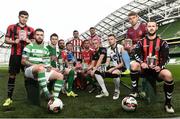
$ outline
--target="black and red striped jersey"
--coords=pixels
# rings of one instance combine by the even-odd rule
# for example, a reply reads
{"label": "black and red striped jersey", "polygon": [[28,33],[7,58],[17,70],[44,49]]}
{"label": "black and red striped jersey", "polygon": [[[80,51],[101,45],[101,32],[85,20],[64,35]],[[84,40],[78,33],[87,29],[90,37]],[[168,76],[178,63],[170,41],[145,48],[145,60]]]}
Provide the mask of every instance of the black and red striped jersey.
{"label": "black and red striped jersey", "polygon": [[161,39],[157,36],[155,39],[151,40],[150,40],[147,36],[142,39],[142,40],[137,43],[135,50],[135,59],[139,62],[146,62],[147,57],[150,56],[155,56],[157,59],[157,65],[161,67],[163,67],[169,60],[169,47],[166,41]]}
{"label": "black and red striped jersey", "polygon": [[[17,24],[9,25],[7,29],[6,37],[10,38],[13,42],[14,41],[19,38],[22,33],[23,33],[24,36],[22,37],[25,37],[29,39],[33,39],[34,31],[35,30],[31,27],[27,26],[27,25],[23,27],[19,26],[18,22]],[[26,42],[22,40],[23,41],[21,41],[17,44],[12,44],[11,51],[11,55],[22,55],[23,48],[28,44]]]}

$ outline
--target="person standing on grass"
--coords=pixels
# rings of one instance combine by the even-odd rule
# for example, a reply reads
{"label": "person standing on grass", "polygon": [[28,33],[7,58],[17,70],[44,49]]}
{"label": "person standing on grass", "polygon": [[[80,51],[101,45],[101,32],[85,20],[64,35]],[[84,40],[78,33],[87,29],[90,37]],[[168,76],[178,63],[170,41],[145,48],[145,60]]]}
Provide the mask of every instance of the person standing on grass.
{"label": "person standing on grass", "polygon": [[3,104],[3,106],[10,106],[13,102],[12,98],[15,85],[15,83],[16,75],[20,72],[20,68],[23,72],[24,71],[24,67],[25,66],[21,65],[22,52],[25,46],[30,43],[33,39],[34,29],[26,24],[29,17],[29,15],[27,11],[20,11],[19,14],[18,19],[19,17],[19,22],[16,24],[15,24],[8,26],[7,31],[5,38],[5,43],[11,45],[11,53],[9,63],[9,72],[8,87],[7,98]]}
{"label": "person standing on grass", "polygon": [[96,30],[95,27],[90,27],[90,30],[89,28],[90,35],[88,39],[90,42],[90,48],[93,50],[95,50],[93,43],[94,40],[98,40],[100,43],[101,45],[101,37],[96,34]]}

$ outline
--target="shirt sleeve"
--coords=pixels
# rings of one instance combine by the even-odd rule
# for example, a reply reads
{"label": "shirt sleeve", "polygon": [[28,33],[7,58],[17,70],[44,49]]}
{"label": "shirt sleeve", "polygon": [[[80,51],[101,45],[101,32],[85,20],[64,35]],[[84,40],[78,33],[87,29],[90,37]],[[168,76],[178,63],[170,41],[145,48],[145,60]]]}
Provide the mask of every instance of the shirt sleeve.
{"label": "shirt sleeve", "polygon": [[35,32],[33,28],[30,28],[30,32],[31,32],[29,37],[30,39],[34,39],[34,32]]}
{"label": "shirt sleeve", "polygon": [[6,34],[6,37],[11,38],[12,36],[13,31],[12,30],[12,25],[11,25],[9,26],[8,26]]}
{"label": "shirt sleeve", "polygon": [[110,58],[111,51],[110,48],[108,48],[107,53],[107,58]]}
{"label": "shirt sleeve", "polygon": [[105,48],[101,48],[100,51],[100,55],[103,55],[101,54],[106,55],[107,55],[107,49]]}
{"label": "shirt sleeve", "polygon": [[31,45],[27,45],[23,50],[22,55],[22,57],[27,58],[30,56],[30,50],[31,52],[30,48],[31,50]]}
{"label": "shirt sleeve", "polygon": [[96,60],[96,54],[95,52],[92,56],[92,60]]}

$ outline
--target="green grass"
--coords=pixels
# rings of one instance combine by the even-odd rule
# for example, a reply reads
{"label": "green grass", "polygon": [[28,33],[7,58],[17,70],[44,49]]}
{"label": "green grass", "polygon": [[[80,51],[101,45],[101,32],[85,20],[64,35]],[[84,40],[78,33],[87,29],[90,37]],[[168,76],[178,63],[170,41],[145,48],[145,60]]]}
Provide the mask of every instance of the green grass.
{"label": "green grass", "polygon": [[[123,111],[121,107],[121,101],[129,92],[129,90],[123,86],[121,86],[121,92],[120,99],[116,100],[117,101],[112,100],[112,96],[114,88],[114,85],[112,80],[110,79],[106,79],[106,81],[107,87],[110,93],[110,96],[106,98],[98,99],[95,98],[96,93],[90,94],[89,95],[87,91],[77,91],[80,97],[76,98],[70,98],[62,94],[61,93],[61,98],[64,104],[65,104],[64,108],[61,113],[55,114],[49,114],[46,108],[46,101],[42,99],[41,105],[40,107],[31,105],[28,102],[26,96],[26,92],[24,86],[24,80],[22,74],[21,74],[17,76],[16,85],[13,98],[14,102],[13,103],[13,110],[7,111],[7,109],[3,108],[2,105],[3,102],[6,97],[7,87],[7,78],[8,76],[7,69],[0,69],[0,117],[6,118],[11,117],[40,117],[57,118],[61,117],[71,118],[75,117],[77,118],[79,117],[84,118],[82,117],[99,118],[103,117],[110,118],[116,118],[114,117],[121,118],[125,117],[132,118],[139,117],[143,118],[152,117],[180,117],[180,96],[179,92],[180,88],[180,78],[179,80],[180,75],[179,70],[180,72],[180,66],[178,65],[172,65],[167,67],[172,71],[175,81],[175,89],[173,97],[173,104],[175,108],[176,113],[174,114],[168,114],[164,112],[163,107],[164,102],[163,83],[158,84],[158,96],[159,98],[156,104],[147,104],[142,100],[138,99],[138,107],[136,111],[137,112],[131,112],[131,113]],[[130,79],[128,78],[123,78],[122,80],[129,84],[130,84]]]}

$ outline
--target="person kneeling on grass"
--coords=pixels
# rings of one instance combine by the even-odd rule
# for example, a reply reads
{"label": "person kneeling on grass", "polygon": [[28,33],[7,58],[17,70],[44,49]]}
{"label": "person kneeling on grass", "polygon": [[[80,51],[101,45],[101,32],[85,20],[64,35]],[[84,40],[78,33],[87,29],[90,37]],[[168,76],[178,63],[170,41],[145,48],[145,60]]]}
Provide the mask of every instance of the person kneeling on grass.
{"label": "person kneeling on grass", "polygon": [[65,65],[63,73],[65,75],[67,75],[67,82],[68,84],[67,93],[66,93],[68,97],[73,96],[71,97],[76,97],[79,95],[77,94],[73,91],[73,87],[75,72],[75,67],[74,69],[76,59],[75,58],[72,51],[73,47],[72,43],[68,42],[67,44],[66,42],[66,50],[63,50],[60,55],[61,55],[62,60]]}
{"label": "person kneeling on grass", "polygon": [[139,72],[144,75],[145,78],[153,77],[153,79],[151,80],[164,81],[165,104],[164,107],[166,112],[169,113],[174,113],[174,110],[172,105],[171,104],[172,95],[174,88],[174,83],[173,78],[171,72],[167,69],[165,67],[165,63],[166,65],[169,60],[169,47],[166,41],[159,38],[156,34],[156,32],[158,28],[157,23],[154,21],[149,21],[147,24],[148,35],[140,41],[138,42],[136,47],[135,50],[135,54],[136,60],[137,62],[132,63],[131,66],[131,71],[132,89],[132,93],[129,95],[136,97],[137,97],[138,93],[138,86],[137,84],[140,74]]}
{"label": "person kneeling on grass", "polygon": [[[25,75],[27,78],[31,78],[38,81],[39,85],[43,91],[45,95],[48,99],[52,99],[57,98],[59,97],[59,93],[62,87],[64,81],[63,80],[63,75],[56,69],[50,66],[50,55],[49,51],[46,47],[43,42],[44,36],[44,31],[41,29],[37,29],[36,28],[34,37],[36,41],[26,46],[23,51],[22,60],[21,62],[24,66],[25,64]],[[50,93],[47,87],[47,82],[51,80],[55,80],[54,89],[53,94]]]}
{"label": "person kneeling on grass", "polygon": [[101,73],[105,71],[105,66],[107,54],[107,52],[106,48],[102,47],[100,47],[100,41],[98,39],[94,39],[92,42],[94,46],[95,50],[94,55],[93,53],[91,65],[87,68],[87,71],[90,71],[91,76],[94,77],[95,77],[95,78],[99,84],[102,90],[102,92],[100,94],[96,95],[96,98],[106,97],[110,95],[109,94],[107,90],[105,85],[104,80],[101,75]]}
{"label": "person kneeling on grass", "polygon": [[106,73],[105,71],[105,77],[113,78],[114,83],[115,85],[115,89],[113,97],[113,100],[115,100],[119,98],[120,92],[120,74],[123,72],[121,72],[123,69],[124,67],[124,71],[125,70],[123,62],[122,57],[123,46],[119,44],[116,43],[116,38],[114,34],[110,34],[109,36],[108,34],[108,41],[110,46],[107,51],[107,55],[106,66],[109,66],[107,67],[108,69]]}

